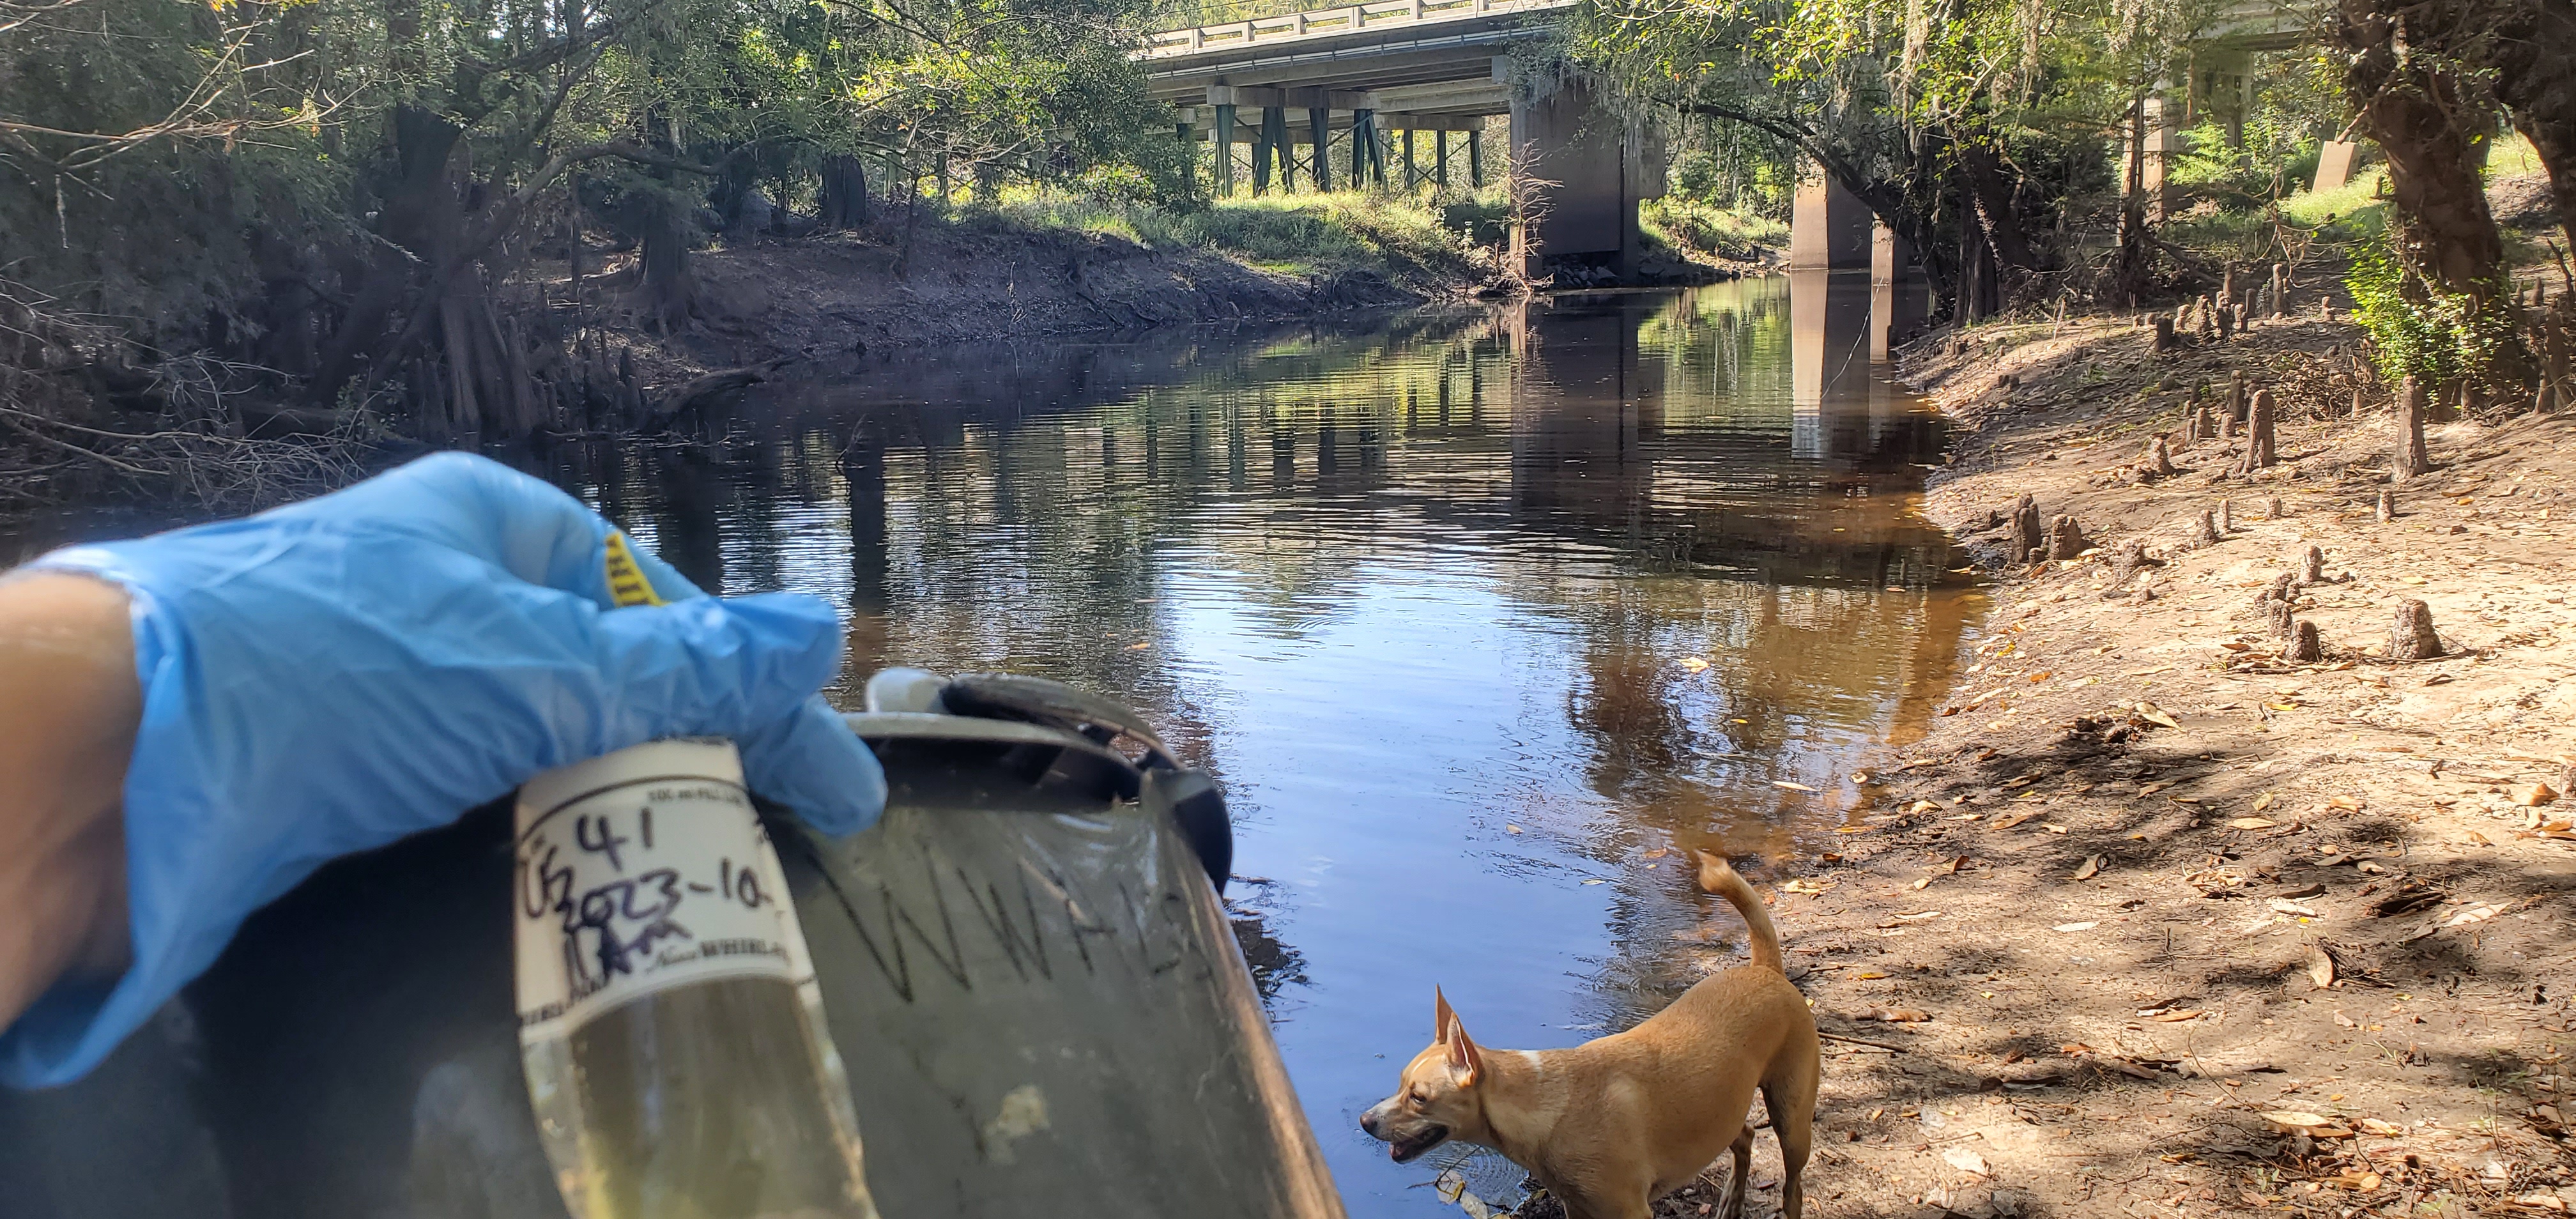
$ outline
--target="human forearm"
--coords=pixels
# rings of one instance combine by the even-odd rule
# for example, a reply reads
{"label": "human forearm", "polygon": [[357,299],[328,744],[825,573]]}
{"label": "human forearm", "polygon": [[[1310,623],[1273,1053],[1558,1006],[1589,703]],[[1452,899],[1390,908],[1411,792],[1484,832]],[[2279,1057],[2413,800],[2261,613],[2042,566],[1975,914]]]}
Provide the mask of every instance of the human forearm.
{"label": "human forearm", "polygon": [[114,586],[82,576],[37,574],[0,579],[0,1029],[65,976],[110,976],[123,965],[128,945],[122,786],[141,708],[125,594]]}

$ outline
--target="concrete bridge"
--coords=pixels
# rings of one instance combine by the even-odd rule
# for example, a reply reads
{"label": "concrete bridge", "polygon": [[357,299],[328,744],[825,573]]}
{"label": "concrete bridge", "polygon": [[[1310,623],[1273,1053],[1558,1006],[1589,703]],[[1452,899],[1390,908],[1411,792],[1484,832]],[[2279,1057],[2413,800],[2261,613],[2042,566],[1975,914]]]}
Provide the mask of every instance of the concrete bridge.
{"label": "concrete bridge", "polygon": [[[1639,246],[1635,205],[1663,193],[1664,152],[1658,134],[1604,107],[1598,85],[1582,77],[1516,80],[1510,50],[1542,34],[1549,19],[1574,7],[1575,0],[1377,0],[1373,2],[1157,33],[1137,53],[1155,97],[1176,105],[1176,133],[1186,144],[1210,143],[1217,193],[1380,185],[1481,185],[1498,180],[1516,155],[1541,186],[1537,223],[1517,238],[1523,257],[1587,257],[1632,271]],[[1508,116],[1507,149],[1487,145],[1488,120]],[[1236,146],[1249,150],[1248,164],[1237,160]]]}
{"label": "concrete bridge", "polygon": [[[1137,52],[1153,96],[1176,106],[1176,134],[1187,145],[1209,144],[1216,193],[1389,185],[1388,160],[1397,161],[1402,186],[1488,183],[1520,157],[1536,187],[1537,221],[1514,239],[1518,257],[1585,257],[1630,274],[1638,254],[1637,203],[1664,193],[1665,151],[1660,131],[1612,112],[1598,82],[1580,75],[1517,80],[1511,50],[1538,37],[1578,0],[1374,0],[1363,3],[1156,33]],[[2285,0],[2215,0],[2189,40],[2194,52],[2187,80],[2169,83],[2148,100],[2147,187],[2163,199],[2166,157],[2180,150],[2179,128],[2210,112],[2239,134],[2253,101],[2250,54],[2295,46],[2307,32],[2305,19]],[[1790,265],[1796,270],[1872,270],[1884,281],[1913,261],[1858,200],[1817,173],[1796,194]],[[2329,146],[2318,185],[2339,185],[2351,146]],[[1508,116],[1508,149],[1489,149],[1484,133],[1495,116]]]}

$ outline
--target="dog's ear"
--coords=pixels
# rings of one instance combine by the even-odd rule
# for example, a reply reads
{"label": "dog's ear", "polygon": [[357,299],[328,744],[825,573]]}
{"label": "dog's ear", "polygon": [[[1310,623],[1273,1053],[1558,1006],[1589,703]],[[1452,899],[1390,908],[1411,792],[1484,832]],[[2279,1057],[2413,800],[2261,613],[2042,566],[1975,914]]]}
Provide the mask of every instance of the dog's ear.
{"label": "dog's ear", "polygon": [[1453,1028],[1457,1027],[1458,1021],[1454,1011],[1445,999],[1445,994],[1435,985],[1435,1043],[1446,1045],[1450,1040]]}
{"label": "dog's ear", "polygon": [[1461,1088],[1474,1087],[1481,1074],[1481,1053],[1453,1014],[1449,1027],[1450,1035],[1444,1042],[1447,1050],[1446,1061],[1454,1083]]}

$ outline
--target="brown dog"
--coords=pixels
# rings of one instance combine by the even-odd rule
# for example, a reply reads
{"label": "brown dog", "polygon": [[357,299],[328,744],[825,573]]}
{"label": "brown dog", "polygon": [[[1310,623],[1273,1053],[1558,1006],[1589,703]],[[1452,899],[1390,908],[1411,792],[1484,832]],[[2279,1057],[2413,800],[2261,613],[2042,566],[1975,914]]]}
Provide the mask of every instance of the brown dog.
{"label": "brown dog", "polygon": [[1740,1219],[1753,1137],[1745,1121],[1754,1087],[1760,1086],[1784,1160],[1783,1219],[1798,1219],[1821,1066],[1814,1021],[1800,993],[1786,980],[1778,938],[1755,893],[1720,857],[1699,851],[1700,885],[1734,904],[1749,925],[1753,963],[1705,978],[1662,1011],[1630,1030],[1568,1049],[1535,1052],[1482,1049],[1470,1039],[1446,1000],[1435,991],[1437,1040],[1404,1068],[1397,1093],[1366,1111],[1359,1124],[1403,1163],[1452,1138],[1496,1149],[1527,1170],[1566,1206],[1570,1219],[1647,1219],[1653,1201],[1693,1180],[1724,1151],[1732,1150],[1733,1170],[1723,1197],[1722,1219]]}

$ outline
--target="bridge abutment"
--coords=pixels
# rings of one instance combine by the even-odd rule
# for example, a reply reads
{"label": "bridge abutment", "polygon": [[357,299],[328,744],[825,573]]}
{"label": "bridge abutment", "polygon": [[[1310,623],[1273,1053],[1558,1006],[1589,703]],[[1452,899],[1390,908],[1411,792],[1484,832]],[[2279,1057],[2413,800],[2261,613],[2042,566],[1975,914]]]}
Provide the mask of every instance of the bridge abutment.
{"label": "bridge abutment", "polygon": [[1603,85],[1577,75],[1527,99],[1516,96],[1510,112],[1511,152],[1532,184],[1532,219],[1525,219],[1520,254],[1525,270],[1536,274],[1541,259],[1604,255],[1621,277],[1635,274],[1641,242],[1636,209],[1641,200],[1664,194],[1664,147],[1647,124],[1618,114],[1602,94]]}
{"label": "bridge abutment", "polygon": [[1799,183],[1793,202],[1789,270],[1797,271],[1863,270],[1872,266],[1874,212],[1819,166],[1809,166]]}

